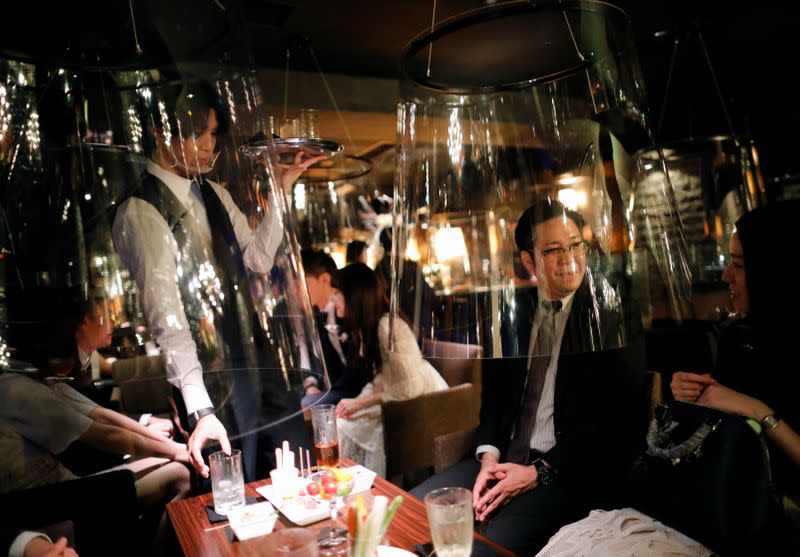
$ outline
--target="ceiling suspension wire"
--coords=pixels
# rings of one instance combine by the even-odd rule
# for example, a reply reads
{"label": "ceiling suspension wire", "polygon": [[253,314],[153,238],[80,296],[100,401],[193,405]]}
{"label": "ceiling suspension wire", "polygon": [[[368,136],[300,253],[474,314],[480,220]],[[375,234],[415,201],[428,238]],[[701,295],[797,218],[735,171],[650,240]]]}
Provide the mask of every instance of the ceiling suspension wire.
{"label": "ceiling suspension wire", "polygon": [[720,102],[730,132],[737,147],[739,146],[739,140],[734,128],[729,112],[720,87],[703,38],[702,32],[698,28],[698,36],[704,56],[712,78],[718,98]]}
{"label": "ceiling suspension wire", "polygon": [[[429,48],[427,66],[426,77],[430,78],[431,74],[431,69],[432,49],[433,41],[430,42]],[[434,32],[436,15],[437,0],[433,0],[433,5],[431,21],[431,35]]]}
{"label": "ceiling suspension wire", "polygon": [[576,40],[572,26],[566,13],[563,9],[561,12],[568,30],[568,32],[574,48],[578,57],[582,62],[586,61],[585,57],[582,53]]}
{"label": "ceiling suspension wire", "polygon": [[286,50],[286,61],[285,66],[284,85],[283,114],[283,118],[287,118],[288,110],[288,101],[289,79],[291,49],[290,45]]}
{"label": "ceiling suspension wire", "polygon": [[676,36],[673,43],[673,48],[670,63],[668,70],[667,80],[665,88],[664,99],[663,97],[656,133],[656,135],[660,140],[663,121],[674,72],[680,42],[680,38]]}
{"label": "ceiling suspension wire", "polygon": [[[698,41],[715,90],[716,95],[722,109],[728,130],[736,146],[740,145],[739,137],[736,132],[710,57],[701,30],[697,27],[696,32]],[[670,91],[677,63],[678,52],[681,44],[681,38],[677,33],[673,43],[671,59],[669,64],[664,96],[661,107],[656,133],[657,137],[660,137]],[[691,137],[691,110],[689,114],[690,135]]]}
{"label": "ceiling suspension wire", "polygon": [[142,56],[143,52],[139,42],[137,30],[135,20],[133,8],[133,0],[129,0],[129,6],[131,18],[132,27],[134,36],[135,44],[135,50],[137,55]]}
{"label": "ceiling suspension wire", "polygon": [[345,134],[351,152],[355,152],[355,146],[352,137],[339,108],[331,88],[324,73],[321,68],[312,45],[309,42],[308,48],[316,68],[319,74],[327,93],[335,111]]}

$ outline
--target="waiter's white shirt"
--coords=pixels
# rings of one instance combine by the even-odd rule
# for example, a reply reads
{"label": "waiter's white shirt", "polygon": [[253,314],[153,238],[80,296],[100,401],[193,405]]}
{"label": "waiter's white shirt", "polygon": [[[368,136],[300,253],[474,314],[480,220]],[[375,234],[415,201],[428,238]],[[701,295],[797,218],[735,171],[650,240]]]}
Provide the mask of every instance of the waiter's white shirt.
{"label": "waiter's white shirt", "polygon": [[[171,230],[156,208],[143,199],[131,197],[120,206],[112,230],[115,246],[120,257],[130,271],[141,293],[146,316],[149,326],[165,357],[167,379],[181,390],[188,413],[213,405],[203,382],[201,365],[197,356],[197,348],[191,335],[181,299],[178,283],[181,278],[176,263],[179,250]],[[227,190],[216,183],[209,181],[227,211],[247,269],[266,274],[272,267],[275,253],[282,239],[282,222],[278,211],[270,200],[269,211],[255,231],[250,228],[246,217],[235,204]],[[196,230],[200,232],[203,244],[207,245],[212,231],[197,187],[190,189],[192,181],[171,173],[149,160],[146,170],[163,182],[195,218]]]}
{"label": "waiter's white shirt", "polygon": [[[553,420],[555,383],[561,344],[566,322],[570,312],[574,293],[561,299],[562,309],[555,314],[555,333],[550,361],[546,373],[543,389],[537,411],[530,444],[530,448],[543,453],[551,449],[556,443]],[[542,323],[542,317],[546,312],[542,306],[543,299],[540,297],[529,342],[528,369],[530,367],[535,338]],[[476,450],[476,457],[480,460],[482,453],[489,452],[500,458],[500,452],[498,448],[492,445],[480,445]]]}

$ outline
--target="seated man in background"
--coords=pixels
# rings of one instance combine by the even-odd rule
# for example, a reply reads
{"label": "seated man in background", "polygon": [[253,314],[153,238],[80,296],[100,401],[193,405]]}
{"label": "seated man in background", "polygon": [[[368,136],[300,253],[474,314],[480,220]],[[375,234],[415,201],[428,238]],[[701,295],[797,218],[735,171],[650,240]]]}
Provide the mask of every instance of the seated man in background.
{"label": "seated man in background", "polygon": [[100,379],[110,379],[112,363],[116,358],[107,358],[98,352],[98,349],[110,346],[114,324],[106,301],[101,298],[87,300],[80,292],[69,289],[57,292],[55,319],[51,324],[50,337],[47,342],[50,371],[57,376],[65,376],[73,378],[72,387],[102,406],[110,406],[112,383]]}
{"label": "seated man in background", "polygon": [[504,343],[517,343],[516,354],[530,354],[529,358],[485,360],[480,424],[476,432],[477,450],[456,465],[427,480],[411,492],[419,498],[434,488],[453,485],[472,489],[476,520],[487,523],[486,536],[519,555],[534,555],[561,526],[584,516],[589,509],[604,505],[622,490],[618,485],[634,458],[640,405],[643,365],[629,347],[597,350],[596,346],[617,347],[622,324],[617,315],[592,306],[592,296],[586,276],[586,245],[582,237],[583,218],[555,201],[544,201],[523,212],[514,235],[524,265],[537,278],[538,288],[518,292],[516,335],[504,330]]}
{"label": "seated man in background", "polygon": [[79,363],[81,370],[93,380],[101,379],[101,375],[111,377],[112,365],[115,360],[113,357],[107,358],[96,350],[111,345],[111,337],[114,327],[114,323],[104,301],[100,301],[91,305],[87,302],[83,309],[79,314],[82,318],[75,328],[74,336],[78,352]]}
{"label": "seated man in background", "polygon": [[311,378],[307,379],[305,395],[301,405],[306,408],[318,402],[336,405],[342,398],[351,398],[357,396],[365,384],[360,374],[348,364],[353,348],[337,317],[332,297],[335,290],[332,283],[338,272],[335,262],[329,255],[320,250],[304,249],[301,254],[302,262],[306,278],[306,284],[315,315],[318,332],[322,346],[325,363],[331,385],[330,393],[324,394],[320,391],[320,385]]}
{"label": "seated man in background", "polygon": [[[64,344],[57,338],[50,343],[60,352],[72,354],[72,359],[67,358],[72,364],[71,375],[76,381],[70,384],[81,393],[101,405],[118,411],[118,407],[110,398],[113,385],[108,381],[97,381],[103,376],[110,377],[112,365],[116,358],[111,357],[107,358],[98,352],[98,348],[110,346],[114,322],[106,300],[101,298],[86,299],[78,292],[61,292],[58,303],[59,325],[60,329],[55,333],[60,337],[68,340],[69,345],[64,348],[59,348],[58,344]],[[145,426],[150,426],[158,430],[166,437],[171,437],[173,432],[172,421],[146,414],[144,415],[128,415]]]}

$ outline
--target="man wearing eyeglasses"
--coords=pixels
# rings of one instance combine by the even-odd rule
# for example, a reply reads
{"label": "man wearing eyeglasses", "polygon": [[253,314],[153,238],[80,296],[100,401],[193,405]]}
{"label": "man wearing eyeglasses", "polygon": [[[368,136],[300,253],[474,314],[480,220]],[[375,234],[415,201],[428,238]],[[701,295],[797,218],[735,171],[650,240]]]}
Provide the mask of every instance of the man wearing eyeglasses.
{"label": "man wearing eyeglasses", "polygon": [[517,293],[515,323],[504,323],[504,354],[529,355],[517,358],[484,360],[484,378],[480,424],[475,434],[476,450],[459,463],[411,491],[417,497],[443,485],[458,485],[472,489],[476,520],[483,523],[488,538],[520,555],[534,555],[562,525],[584,517],[590,509],[613,503],[620,494],[619,481],[632,461],[639,421],[643,363],[636,356],[636,343],[627,337],[635,331],[602,295],[614,290],[602,277],[591,277],[587,272],[587,232],[582,217],[556,201],[545,200],[524,211],[517,224],[514,237],[524,266],[536,280],[537,286]]}

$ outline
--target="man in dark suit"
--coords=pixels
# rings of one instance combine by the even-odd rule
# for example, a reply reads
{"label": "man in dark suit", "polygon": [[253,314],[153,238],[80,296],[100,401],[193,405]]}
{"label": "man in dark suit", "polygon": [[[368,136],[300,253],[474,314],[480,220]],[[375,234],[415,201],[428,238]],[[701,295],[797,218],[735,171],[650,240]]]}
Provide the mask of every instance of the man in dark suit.
{"label": "man in dark suit", "polygon": [[486,524],[486,536],[520,555],[534,555],[561,526],[583,517],[591,508],[612,503],[619,492],[619,482],[633,459],[641,407],[643,366],[637,353],[638,339],[629,337],[633,329],[620,309],[593,295],[600,278],[586,275],[587,244],[583,239],[583,218],[554,201],[544,201],[526,210],[518,221],[514,237],[524,265],[536,278],[537,288],[517,292],[515,320],[504,323],[503,348],[512,358],[485,360],[481,414],[474,453],[411,491],[419,498],[432,489],[452,484],[472,489],[476,519]]}

